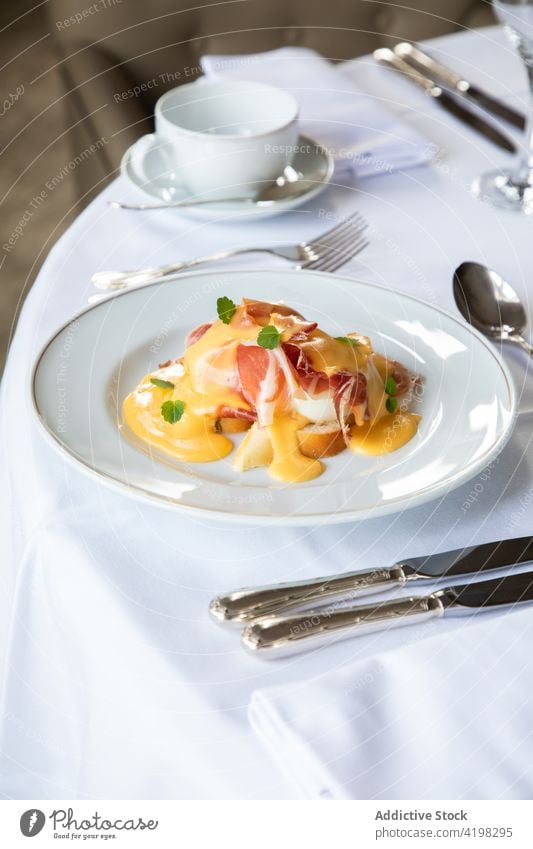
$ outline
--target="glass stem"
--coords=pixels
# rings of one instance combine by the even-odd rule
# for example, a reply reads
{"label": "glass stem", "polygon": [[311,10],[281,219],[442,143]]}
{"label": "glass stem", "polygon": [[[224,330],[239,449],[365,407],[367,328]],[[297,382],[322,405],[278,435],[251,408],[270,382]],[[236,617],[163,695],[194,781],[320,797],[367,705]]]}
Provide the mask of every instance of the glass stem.
{"label": "glass stem", "polygon": [[522,157],[517,176],[519,184],[528,185],[533,185],[533,63],[530,58],[528,61],[524,59],[527,71],[529,86],[529,101],[527,115],[526,126],[524,136],[524,141],[527,146],[526,152]]}

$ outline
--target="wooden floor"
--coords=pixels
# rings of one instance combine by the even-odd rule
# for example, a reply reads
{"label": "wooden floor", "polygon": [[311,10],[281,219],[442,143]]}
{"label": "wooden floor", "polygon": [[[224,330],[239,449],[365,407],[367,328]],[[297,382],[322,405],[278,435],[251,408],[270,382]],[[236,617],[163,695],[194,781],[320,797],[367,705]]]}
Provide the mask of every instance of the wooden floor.
{"label": "wooden floor", "polygon": [[19,309],[37,273],[52,245],[74,216],[75,190],[73,176],[67,176],[51,191],[46,190],[46,182],[59,173],[71,158],[67,139],[61,135],[64,131],[60,81],[54,69],[32,83],[43,71],[48,71],[57,60],[53,53],[51,35],[41,7],[32,10],[33,3],[4,0],[0,6],[0,205],[0,374]]}

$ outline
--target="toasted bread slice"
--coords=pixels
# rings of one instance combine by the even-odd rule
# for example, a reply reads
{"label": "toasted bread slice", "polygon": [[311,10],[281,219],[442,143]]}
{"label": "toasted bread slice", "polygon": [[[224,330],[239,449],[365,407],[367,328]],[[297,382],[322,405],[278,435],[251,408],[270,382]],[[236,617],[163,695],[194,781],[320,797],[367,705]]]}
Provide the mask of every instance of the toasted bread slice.
{"label": "toasted bread slice", "polygon": [[233,434],[247,431],[251,426],[251,422],[240,418],[224,417],[220,417],[215,420],[214,427],[215,432],[225,434]]}
{"label": "toasted bread slice", "polygon": [[271,440],[267,429],[258,427],[257,423],[254,423],[247,433],[237,451],[233,461],[233,467],[239,471],[245,471],[254,468],[267,466],[271,464],[273,460],[273,452]]}
{"label": "toasted bread slice", "polygon": [[322,423],[310,424],[299,430],[297,435],[301,453],[308,457],[316,459],[333,456],[341,452],[346,446],[342,432],[337,421]]}

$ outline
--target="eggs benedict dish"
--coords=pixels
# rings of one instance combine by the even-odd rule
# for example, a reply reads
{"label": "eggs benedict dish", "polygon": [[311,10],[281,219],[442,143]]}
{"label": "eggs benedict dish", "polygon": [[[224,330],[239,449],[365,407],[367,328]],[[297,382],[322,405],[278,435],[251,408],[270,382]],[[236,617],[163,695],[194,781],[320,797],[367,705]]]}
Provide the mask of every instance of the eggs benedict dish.
{"label": "eggs benedict dish", "polygon": [[193,329],[186,339],[184,355],[160,365],[157,370],[145,376],[123,402],[123,421],[130,431],[145,444],[178,460],[193,463],[220,460],[232,452],[234,445],[230,436],[245,433],[232,461],[236,471],[266,466],[272,478],[289,483],[311,480],[324,472],[324,459],[345,450],[372,455],[387,454],[400,448],[416,435],[420,417],[410,411],[419,379],[399,363],[373,351],[369,338],[356,333],[333,337],[286,305],[244,299],[239,306],[225,296],[217,300],[218,319]]}

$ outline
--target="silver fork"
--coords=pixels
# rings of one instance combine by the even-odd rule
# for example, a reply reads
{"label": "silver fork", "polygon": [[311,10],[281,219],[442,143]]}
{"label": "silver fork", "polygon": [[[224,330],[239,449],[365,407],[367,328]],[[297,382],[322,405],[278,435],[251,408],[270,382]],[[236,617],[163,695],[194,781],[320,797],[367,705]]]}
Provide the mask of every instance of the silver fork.
{"label": "silver fork", "polygon": [[266,253],[284,258],[294,263],[294,267],[326,271],[334,271],[364,249],[368,244],[368,240],[363,236],[368,224],[359,213],[354,213],[314,240],[297,244],[266,247],[249,247],[216,252],[210,255],[159,267],[150,267],[133,271],[103,271],[94,273],[90,280],[96,287],[109,291],[122,289],[173,276],[177,273],[195,266],[249,253]]}

